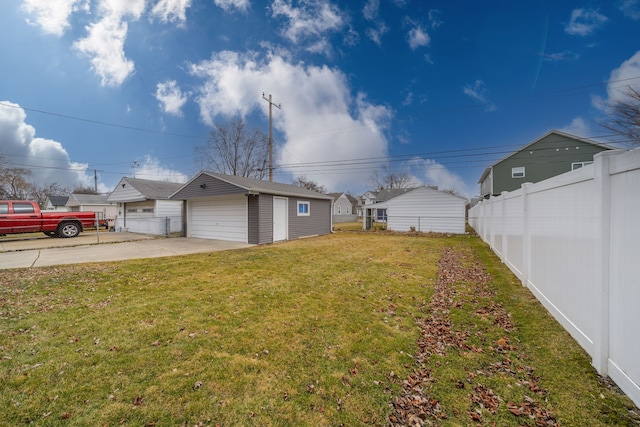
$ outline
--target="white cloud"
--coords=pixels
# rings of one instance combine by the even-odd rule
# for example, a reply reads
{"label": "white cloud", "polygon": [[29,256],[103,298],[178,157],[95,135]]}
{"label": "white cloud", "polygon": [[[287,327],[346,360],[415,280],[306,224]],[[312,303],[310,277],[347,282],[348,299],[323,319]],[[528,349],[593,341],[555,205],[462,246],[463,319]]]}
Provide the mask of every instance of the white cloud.
{"label": "white cloud", "polygon": [[619,8],[625,16],[633,20],[640,20],[640,0],[624,0],[619,3]]}
{"label": "white cloud", "polygon": [[367,36],[375,43],[379,46],[381,45],[381,39],[384,34],[388,32],[388,28],[387,27],[384,23],[381,22],[377,24],[376,28],[368,28],[366,31]]}
{"label": "white cloud", "polygon": [[413,51],[421,47],[427,47],[430,43],[430,37],[428,33],[420,27],[418,26],[413,28],[409,31],[408,36],[409,45]]}
{"label": "white cloud", "polygon": [[363,13],[364,17],[368,20],[373,20],[377,18],[379,12],[380,0],[368,0],[363,9]]}
{"label": "white cloud", "polygon": [[324,41],[328,33],[340,30],[345,24],[347,19],[343,12],[336,6],[325,0],[317,0],[308,2],[304,2],[298,7],[292,6],[291,0],[274,0],[271,7],[273,17],[284,16],[287,20],[287,24],[282,31],[283,36],[292,42],[297,44],[309,40],[311,44],[317,46],[319,42],[328,47],[331,45],[328,42]]}
{"label": "white cloud", "polygon": [[150,180],[180,183],[185,183],[189,179],[186,175],[178,171],[160,165],[159,160],[148,155],[147,155],[141,163],[139,163],[135,169],[135,174],[136,178],[146,179]]}
{"label": "white cloud", "polygon": [[266,89],[273,94],[273,101],[282,104],[282,110],[274,110],[273,116],[275,129],[285,136],[283,141],[277,141],[277,163],[283,167],[276,170],[280,182],[291,182],[296,176],[303,175],[333,190],[354,189],[354,185],[367,184],[362,178],[363,171],[349,166],[331,167],[319,167],[316,162],[347,162],[351,160],[366,158],[384,158],[387,153],[387,141],[384,134],[393,113],[386,107],[370,103],[363,94],[352,96],[345,75],[339,71],[325,66],[321,67],[289,62],[282,57],[272,55],[262,62],[254,55],[243,55],[233,52],[221,52],[213,55],[212,59],[191,66],[191,73],[204,79],[197,100],[201,109],[202,120],[211,126],[219,117],[226,118],[239,114],[245,116],[258,109],[264,114],[265,124],[269,106],[260,95]]}
{"label": "white cloud", "polygon": [[579,8],[573,10],[571,14],[570,22],[565,25],[565,32],[572,35],[585,36],[592,34],[595,30],[604,24],[608,19],[607,17],[599,13],[598,9],[591,9]]}
{"label": "white cloud", "polygon": [[413,174],[422,182],[429,185],[437,185],[439,190],[452,190],[463,196],[468,198],[477,193],[476,187],[468,188],[461,177],[452,172],[443,165],[434,160],[430,159],[415,158],[410,161],[409,165]]}
{"label": "white cloud", "polygon": [[40,26],[45,33],[62,36],[70,25],[68,21],[71,14],[79,10],[87,10],[89,4],[84,0],[25,0],[21,7],[26,13],[35,15],[35,23],[27,20],[30,24]]}
{"label": "white cloud", "polygon": [[610,101],[616,101],[624,98],[624,92],[629,85],[637,86],[640,81],[640,51],[638,51],[626,61],[625,61],[617,68],[612,71],[609,77],[607,88],[608,97]]}
{"label": "white cloud", "polygon": [[572,120],[570,124],[560,129],[562,131],[574,135],[582,137],[587,137],[592,134],[591,128],[588,123],[581,117],[577,117]]}
{"label": "white cloud", "polygon": [[158,17],[163,22],[176,22],[180,25],[183,25],[186,21],[186,11],[191,5],[191,0],[159,0],[151,11],[152,15]]}
{"label": "white cloud", "polygon": [[489,100],[488,91],[485,84],[482,80],[476,80],[474,83],[466,85],[463,89],[464,94],[476,100],[485,105],[485,111],[495,111],[496,107],[494,103]]}
{"label": "white cloud", "polygon": [[181,117],[183,112],[181,110],[187,100],[187,94],[183,93],[175,80],[170,80],[168,81],[158,83],[155,95],[156,99],[160,102],[160,106],[163,112],[176,116]]}
{"label": "white cloud", "polygon": [[36,137],[36,131],[34,127],[26,123],[26,113],[18,104],[2,101],[0,105],[0,139],[2,143],[0,153],[9,163],[11,167],[30,169],[32,173],[29,179],[33,184],[44,186],[55,183],[63,187],[93,187],[93,177],[87,174],[88,164],[71,161],[67,152],[59,141]]}
{"label": "white cloud", "polygon": [[74,48],[83,53],[91,57],[92,68],[101,79],[102,86],[119,86],[134,72],[135,68],[134,63],[125,56],[124,47],[127,31],[127,23],[111,18],[105,18],[97,22],[92,24],[87,28],[89,35],[85,38],[74,43]]}
{"label": "white cloud", "polygon": [[241,11],[247,11],[250,6],[249,0],[214,0],[214,3],[219,7],[223,9],[228,12],[233,8],[237,9]]}

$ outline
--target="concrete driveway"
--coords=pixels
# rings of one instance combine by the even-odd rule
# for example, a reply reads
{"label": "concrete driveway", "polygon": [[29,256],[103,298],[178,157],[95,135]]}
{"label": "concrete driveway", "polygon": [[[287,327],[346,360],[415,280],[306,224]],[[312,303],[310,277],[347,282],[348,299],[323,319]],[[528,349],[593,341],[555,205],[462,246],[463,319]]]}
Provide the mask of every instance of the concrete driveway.
{"label": "concrete driveway", "polygon": [[94,262],[106,262],[131,259],[150,258],[200,253],[243,248],[253,246],[248,244],[216,240],[178,237],[174,238],[160,238],[132,233],[116,233],[102,232],[98,234],[94,231],[83,233],[75,238],[64,239],[35,236],[31,237],[7,236],[0,239],[0,268],[23,268]]}

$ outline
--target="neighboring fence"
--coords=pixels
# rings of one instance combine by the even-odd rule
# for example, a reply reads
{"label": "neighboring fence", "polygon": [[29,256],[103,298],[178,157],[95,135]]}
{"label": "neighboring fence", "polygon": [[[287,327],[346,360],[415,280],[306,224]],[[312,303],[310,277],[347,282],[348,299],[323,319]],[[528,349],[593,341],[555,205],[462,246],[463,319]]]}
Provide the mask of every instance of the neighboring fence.
{"label": "neighboring fence", "polygon": [[173,233],[180,233],[182,230],[182,216],[172,216],[170,217],[160,217],[138,218],[127,218],[126,221],[122,218],[118,217],[115,222],[115,231],[128,231],[136,233],[159,235],[163,235],[167,236]]}
{"label": "neighboring fence", "polygon": [[521,189],[483,201],[469,210],[469,223],[482,238],[589,354],[597,371],[612,378],[635,403],[640,405],[640,285],[640,150],[627,151],[613,151],[600,153],[594,157],[594,164],[535,184],[523,184]]}
{"label": "neighboring fence", "polygon": [[333,223],[358,222],[358,216],[354,214],[348,214],[350,215],[344,214],[339,214],[341,215],[334,214],[333,217]]}

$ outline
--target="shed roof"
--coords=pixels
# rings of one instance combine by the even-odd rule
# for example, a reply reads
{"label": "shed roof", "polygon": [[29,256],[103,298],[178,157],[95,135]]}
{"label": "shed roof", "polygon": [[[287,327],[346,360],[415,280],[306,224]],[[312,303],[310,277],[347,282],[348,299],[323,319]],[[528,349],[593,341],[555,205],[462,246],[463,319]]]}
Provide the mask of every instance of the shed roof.
{"label": "shed roof", "polygon": [[291,184],[286,184],[239,176],[229,175],[206,171],[202,171],[185,184],[178,190],[172,194],[171,199],[182,189],[190,185],[194,180],[203,175],[209,176],[245,190],[251,194],[258,194],[262,193],[286,196],[294,196],[318,199],[333,200],[331,196]]}
{"label": "shed roof", "polygon": [[111,203],[107,201],[107,195],[80,194],[71,194],[68,201],[67,200],[66,206],[79,206],[102,205],[110,205]]}
{"label": "shed roof", "polygon": [[[168,200],[172,194],[179,190],[185,184],[171,182],[150,180],[135,178],[123,177],[120,181],[113,193],[109,197],[110,201],[130,202],[148,200]],[[120,199],[117,193],[119,188],[125,185],[129,185],[139,193],[132,200],[130,195],[128,200]]]}

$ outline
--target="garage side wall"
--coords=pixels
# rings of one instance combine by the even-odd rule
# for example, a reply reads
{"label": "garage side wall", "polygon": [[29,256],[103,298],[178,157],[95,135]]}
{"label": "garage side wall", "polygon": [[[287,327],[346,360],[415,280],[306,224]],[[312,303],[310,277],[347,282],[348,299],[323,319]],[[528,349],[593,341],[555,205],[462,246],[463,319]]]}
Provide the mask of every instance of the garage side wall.
{"label": "garage side wall", "polygon": [[[331,200],[308,199],[293,197],[289,197],[288,212],[289,240],[310,236],[329,234],[331,231],[331,219],[332,215],[331,208]],[[309,216],[299,216],[297,211],[298,201],[310,202]]]}
{"label": "garage side wall", "polygon": [[248,196],[248,243],[253,244],[265,244],[273,242],[273,195],[261,194],[257,196]]}

